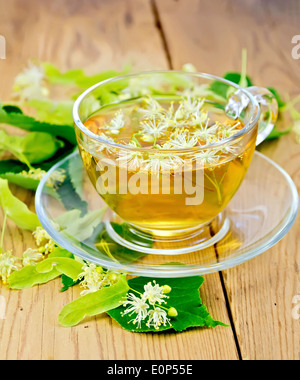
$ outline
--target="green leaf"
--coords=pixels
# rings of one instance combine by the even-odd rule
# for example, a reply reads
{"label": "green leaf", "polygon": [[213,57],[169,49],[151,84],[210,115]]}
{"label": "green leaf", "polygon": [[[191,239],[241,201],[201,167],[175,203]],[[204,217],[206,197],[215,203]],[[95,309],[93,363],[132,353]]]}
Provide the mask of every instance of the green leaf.
{"label": "green leaf", "polygon": [[[37,271],[35,266],[26,266],[22,268],[22,269],[18,271],[14,271],[9,278],[8,283],[9,288],[14,289],[23,289],[30,288],[36,285],[46,283],[60,276],[62,274],[55,268],[57,267],[52,267],[51,271],[43,273]],[[74,256],[69,252],[61,247],[57,247],[47,256],[50,258],[56,258],[54,257],[63,258],[71,258]]]}
{"label": "green leaf", "polygon": [[72,253],[61,247],[57,246],[58,247],[55,247],[53,251],[48,255],[48,258],[61,257],[70,258],[74,258],[74,255]]}
{"label": "green leaf", "polygon": [[274,95],[276,100],[278,104],[279,110],[285,106],[286,104],[283,100],[278,92],[275,88],[269,87],[268,90]]}
{"label": "green leaf", "polygon": [[125,275],[121,275],[115,284],[101,289],[93,293],[90,293],[64,306],[60,313],[58,318],[59,322],[62,326],[69,327],[76,325],[82,321],[87,316],[91,317],[113,309],[118,307],[122,298],[126,295],[129,288]]}
{"label": "green leaf", "polygon": [[78,276],[82,271],[82,263],[79,262],[72,258],[62,257],[51,257],[44,260],[36,265],[36,271],[39,273],[47,273],[51,272],[54,267],[60,274],[64,274],[74,280],[76,280]]}
{"label": "green leaf", "polygon": [[76,193],[77,193],[82,200],[83,197],[83,187],[82,189],[83,183],[83,171],[81,158],[79,154],[78,155],[74,155],[74,157],[70,160],[68,169],[70,178],[70,180]]}
{"label": "green leaf", "polygon": [[268,141],[280,138],[282,136],[290,133],[292,129],[291,127],[290,129],[283,131],[279,131],[275,126],[269,135],[266,137],[265,141]]}
{"label": "green leaf", "polygon": [[40,121],[46,122],[54,124],[61,124],[72,125],[73,123],[72,112],[74,101],[62,101],[58,102],[47,99],[34,99],[27,102],[26,104],[36,110],[37,119]]}
{"label": "green leaf", "polygon": [[10,190],[8,185],[8,181],[0,178],[0,206],[2,207],[5,214],[18,225],[18,227],[29,230],[35,230],[40,224],[37,215],[28,209],[27,205],[26,205],[12,194]]}
{"label": "green leaf", "polygon": [[102,221],[104,214],[108,207],[103,207],[102,209],[88,212],[84,217],[80,217],[81,211],[77,209],[71,210],[59,216],[56,220],[62,230],[67,234],[75,238],[80,241],[83,241],[89,238],[93,233],[96,226]]}
{"label": "green leaf", "polygon": [[22,114],[18,112],[6,112],[3,106],[0,110],[0,123],[12,125],[28,131],[37,132],[45,132],[51,134],[52,136],[59,137],[63,138],[70,142],[72,145],[76,145],[76,138],[74,129],[73,125],[60,125],[43,122],[37,120],[30,116]]}
{"label": "green leaf", "polygon": [[216,321],[211,317],[206,308],[202,303],[199,293],[199,289],[204,281],[203,277],[197,277],[179,278],[147,278],[139,277],[129,280],[128,283],[129,287],[140,293],[144,293],[144,285],[155,280],[160,286],[169,285],[172,289],[168,295],[167,304],[161,305],[166,308],[174,307],[178,313],[177,317],[171,319],[171,325],[161,326],[158,331],[152,327],[150,328],[146,326],[146,321],[142,322],[141,329],[136,329],[134,325],[130,322],[134,317],[127,314],[123,316],[124,308],[123,306],[107,312],[110,316],[116,320],[124,329],[135,332],[154,332],[172,329],[176,331],[182,331],[192,327],[215,327],[219,325],[225,326],[222,322]]}
{"label": "green leaf", "polygon": [[27,158],[23,152],[23,149],[21,145],[21,137],[17,136],[11,136],[7,134],[5,130],[0,130],[0,144],[1,154],[7,151],[11,153],[22,162],[26,164],[29,167],[31,167],[30,162]]}
{"label": "green leaf", "polygon": [[40,65],[43,67],[46,76],[50,83],[55,84],[60,84],[64,85],[71,84],[71,85],[75,83],[77,79],[78,78],[82,77],[84,75],[84,71],[81,69],[74,69],[70,70],[65,73],[61,73],[59,69],[53,64],[48,62],[45,62]]}
{"label": "green leaf", "polygon": [[42,63],[42,67],[44,68],[45,74],[50,82],[54,84],[71,85],[76,85],[82,89],[86,89],[97,83],[113,77],[128,73],[130,68],[126,65],[121,72],[113,70],[107,70],[103,71],[91,76],[87,76],[82,69],[75,69],[69,70],[64,73],[61,72],[56,66],[51,63]]}
{"label": "green leaf", "polygon": [[[134,251],[116,243],[109,235],[106,230],[105,223],[101,222],[98,226],[96,226],[94,231],[90,238],[84,241],[84,244],[90,246],[94,246],[103,254],[107,256],[111,259],[116,262],[124,262],[128,263],[133,262],[146,255],[143,252]],[[111,223],[114,229],[118,234],[124,238],[128,239],[129,241],[136,242],[136,238],[134,241],[133,236],[131,236],[127,233],[128,229],[126,224],[121,224]],[[141,243],[145,246],[151,248],[153,245],[153,235],[149,236],[149,240],[140,240],[139,243]]]}
{"label": "green leaf", "polygon": [[0,160],[0,175],[7,173],[19,173],[24,170],[28,170],[27,166],[19,161],[10,159],[8,160]]}
{"label": "green leaf", "polygon": [[70,287],[74,286],[80,283],[80,280],[73,280],[73,279],[69,277],[64,274],[62,274],[61,278],[63,287],[61,288],[60,292],[64,292],[67,291]]}
{"label": "green leaf", "polygon": [[23,111],[18,107],[14,105],[4,105],[3,108],[6,111],[4,112],[11,113],[18,113],[23,114]]}
{"label": "green leaf", "polygon": [[62,275],[54,267],[51,272],[41,273],[37,272],[35,266],[29,265],[31,266],[26,266],[22,268],[22,269],[18,271],[14,271],[10,276],[8,280],[8,287],[12,289],[18,289],[18,290],[30,288],[38,284],[43,284],[48,282]]}
{"label": "green leaf", "polygon": [[[220,81],[215,81],[211,83],[210,89],[217,94],[222,97],[226,99],[227,99],[227,93],[230,86]],[[224,79],[228,80],[234,83],[239,84],[241,80],[241,74],[236,72],[229,72],[224,75]],[[251,80],[247,75],[246,78],[247,87],[252,86],[253,86],[253,84]]]}
{"label": "green leaf", "polygon": [[25,136],[20,139],[20,145],[22,149],[22,152],[30,163],[35,164],[45,161],[54,156],[58,149],[64,146],[63,142],[53,137],[51,134],[42,132],[31,132]]}
{"label": "green leaf", "polygon": [[36,179],[26,177],[20,173],[13,173],[7,172],[9,173],[0,174],[0,178],[5,179],[7,179],[9,183],[17,185],[29,190],[36,191],[40,181]]}
{"label": "green leaf", "polygon": [[31,190],[35,191],[40,181],[30,178],[21,174],[23,170],[27,171],[28,169],[27,165],[24,164],[19,161],[13,160],[0,160],[0,178],[8,180],[8,182],[22,187]]}
{"label": "green leaf", "polygon": [[[70,166],[66,164],[63,168],[66,172],[66,176],[67,176],[63,184],[63,186],[61,186],[57,189],[57,193],[66,210],[70,210],[70,211],[74,210],[74,205],[76,205],[76,209],[81,211],[82,215],[85,215],[88,211],[88,203],[84,200],[83,200],[74,187],[73,182],[71,178],[72,173],[70,173]],[[74,158],[76,156],[75,153],[72,157]],[[81,167],[80,170],[82,169]]]}

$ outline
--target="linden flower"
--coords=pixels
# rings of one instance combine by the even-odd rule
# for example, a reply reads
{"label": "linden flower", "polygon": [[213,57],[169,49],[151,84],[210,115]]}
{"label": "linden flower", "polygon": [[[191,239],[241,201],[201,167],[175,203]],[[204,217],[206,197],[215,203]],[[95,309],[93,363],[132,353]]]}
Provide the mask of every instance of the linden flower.
{"label": "linden flower", "polygon": [[182,119],[188,119],[192,117],[193,115],[198,114],[200,113],[202,106],[203,108],[204,101],[201,99],[196,98],[196,99],[189,96],[188,96],[184,98],[184,99],[180,104],[180,105],[175,113],[174,118],[175,120]]}
{"label": "linden flower", "polygon": [[148,97],[144,99],[144,101],[146,104],[146,108],[141,108],[139,109],[141,113],[143,113],[145,119],[162,118],[164,118],[166,114],[166,110],[154,99],[150,97]]}
{"label": "linden flower", "polygon": [[216,136],[217,131],[219,126],[216,124],[209,126],[208,123],[209,120],[207,120],[205,126],[198,129],[194,132],[194,136],[196,136],[199,140],[204,142],[207,143],[211,143],[212,141]]}
{"label": "linden flower", "polygon": [[206,112],[201,111],[199,112],[194,114],[189,122],[190,125],[196,127],[202,127],[205,122],[207,126],[209,120],[208,119],[208,113]]}
{"label": "linden flower", "polygon": [[122,316],[129,314],[129,316],[131,316],[135,313],[137,314],[135,318],[128,323],[132,322],[133,324],[137,324],[137,328],[141,328],[141,322],[147,318],[148,314],[149,305],[147,304],[143,298],[136,297],[133,293],[129,293],[126,300],[122,302],[123,306],[125,307],[129,305],[130,307],[125,310],[126,311],[122,313]]}
{"label": "linden flower", "polygon": [[119,110],[116,114],[115,116],[106,127],[112,134],[116,134],[115,135],[120,133],[120,129],[122,129],[125,125],[125,116],[123,111],[121,110]]}
{"label": "linden flower", "polygon": [[[136,151],[120,151],[117,160],[120,165],[120,166],[125,167],[129,170],[131,171],[135,171],[140,168],[141,165],[143,161],[143,156],[140,152]],[[132,143],[129,143],[130,146],[136,146],[136,143],[130,142]]]}
{"label": "linden flower", "polygon": [[28,178],[34,179],[35,180],[39,180],[39,181],[43,179],[47,172],[39,168],[35,169],[31,169],[28,171],[22,171],[20,174]]}
{"label": "linden flower", "polygon": [[228,154],[237,154],[239,150],[240,147],[235,143],[231,144],[228,143],[223,146],[220,147],[220,152],[227,155]]}
{"label": "linden flower", "polygon": [[23,254],[23,265],[26,266],[31,265],[35,265],[44,258],[43,254],[41,253],[36,249],[28,248]]}
{"label": "linden flower", "polygon": [[150,310],[149,314],[149,318],[146,324],[148,328],[153,327],[158,331],[161,325],[166,326],[168,323],[171,327],[171,324],[169,319],[167,316],[167,312],[164,310],[158,307],[157,307],[152,310]]}
{"label": "linden flower", "polygon": [[175,169],[182,165],[183,161],[180,157],[173,155],[164,154],[156,153],[158,154],[153,154],[149,155],[149,159],[145,161],[145,165],[143,168],[145,171],[150,172],[153,174],[157,174],[161,171],[166,171],[168,172]]}
{"label": "linden flower", "polygon": [[191,135],[186,129],[178,129],[170,136],[170,140],[163,145],[164,150],[165,149],[188,149],[194,147],[197,143],[199,138],[195,135]]}
{"label": "linden flower", "polygon": [[51,239],[50,235],[41,227],[37,227],[35,231],[34,230],[33,235],[35,239],[37,245],[40,246],[46,241]]}
{"label": "linden flower", "polygon": [[195,73],[197,72],[197,68],[192,64],[191,63],[187,63],[182,66],[182,70],[188,72]]}
{"label": "linden flower", "polygon": [[119,276],[114,273],[110,272],[104,272],[102,267],[96,265],[91,263],[83,265],[83,272],[78,275],[78,279],[81,280],[80,285],[87,289],[83,291],[82,290],[81,295],[84,295],[95,292],[99,290],[105,286],[114,284],[117,280]]}
{"label": "linden flower", "polygon": [[13,256],[11,251],[6,251],[8,252],[1,253],[0,256],[0,278],[2,278],[2,283],[6,284],[8,279],[12,272],[20,269],[21,265],[17,262],[18,258],[14,256]]}
{"label": "linden flower", "polygon": [[144,293],[142,294],[138,292],[140,296],[139,297],[131,293],[128,294],[125,300],[121,302],[127,309],[122,314],[122,316],[129,315],[130,317],[135,314],[137,315],[127,323],[137,324],[137,328],[141,328],[142,322],[145,321],[145,323],[148,328],[153,327],[158,330],[161,325],[166,326],[167,324],[171,325],[166,310],[167,310],[170,317],[176,317],[178,314],[177,310],[173,307],[167,309],[162,306],[160,308],[157,304],[161,305],[162,303],[166,303],[165,298],[170,298],[165,294],[171,292],[171,287],[167,285],[161,286],[154,281],[152,285],[151,281],[144,286]]}
{"label": "linden flower", "polygon": [[202,166],[213,165],[218,164],[220,157],[215,150],[210,149],[206,150],[196,154],[195,155],[196,160],[200,162]]}
{"label": "linden flower", "polygon": [[66,178],[65,170],[63,169],[59,169],[52,172],[47,181],[47,186],[55,189],[62,183],[63,183]]}
{"label": "linden flower", "polygon": [[154,116],[152,119],[148,119],[142,122],[142,127],[141,132],[146,135],[149,135],[154,137],[154,139],[158,138],[165,134],[166,129],[168,128],[168,123],[164,120],[159,120],[158,122]]}
{"label": "linden flower", "polygon": [[33,99],[46,98],[49,94],[49,90],[45,86],[44,81],[45,83],[45,74],[43,68],[29,63],[29,67],[23,70],[23,72],[16,76],[14,84],[13,89],[15,96],[19,97],[21,101],[25,101]]}
{"label": "linden flower", "polygon": [[[102,144],[101,145],[96,147],[96,152],[99,153],[103,152],[105,149],[107,153],[112,154],[114,150],[114,148],[109,146],[110,145]],[[108,136],[103,133],[102,133],[98,136],[107,142],[114,142],[114,139]]]}
{"label": "linden flower", "polygon": [[52,239],[48,233],[41,227],[37,227],[37,228],[33,233],[37,246],[39,246],[39,252],[44,254],[47,255],[53,251],[56,245],[56,244]]}
{"label": "linden flower", "polygon": [[160,286],[154,281],[154,287],[151,282],[150,282],[144,286],[144,291],[143,296],[142,298],[146,301],[147,299],[152,306],[156,303],[161,304],[161,303],[165,303],[167,302],[163,299],[166,298],[170,298],[165,294],[165,290],[164,286]]}
{"label": "linden flower", "polygon": [[222,140],[232,136],[238,132],[241,129],[237,128],[240,124],[240,122],[235,123],[237,124],[231,125],[220,125],[219,127],[218,136],[220,140]]}
{"label": "linden flower", "polygon": [[149,78],[143,78],[145,79],[137,78],[131,78],[127,87],[123,90],[122,91],[122,95],[120,95],[120,99],[124,99],[133,98],[137,97],[144,96],[151,94],[152,92],[150,88],[153,81],[153,79]]}

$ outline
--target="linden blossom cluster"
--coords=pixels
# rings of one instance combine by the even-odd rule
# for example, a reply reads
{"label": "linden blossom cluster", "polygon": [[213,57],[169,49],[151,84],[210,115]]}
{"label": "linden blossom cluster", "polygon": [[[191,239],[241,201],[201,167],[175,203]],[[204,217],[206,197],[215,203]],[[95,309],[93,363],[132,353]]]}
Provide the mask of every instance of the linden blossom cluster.
{"label": "linden blossom cluster", "polygon": [[[177,150],[190,149],[197,146],[202,147],[209,144],[219,142],[237,133],[240,129],[240,122],[233,124],[222,124],[218,122],[212,124],[207,113],[203,108],[204,100],[187,96],[182,98],[178,107],[174,107],[174,103],[167,109],[161,106],[154,98],[147,96],[144,100],[144,106],[139,107],[138,111],[141,116],[141,120],[139,126],[139,131],[133,134],[130,141],[126,145],[132,148],[131,150],[119,149],[116,160],[119,165],[133,171],[140,169],[147,172],[156,172],[174,170],[186,164],[187,160],[182,158],[178,155],[163,150]],[[238,146],[229,143],[219,148],[215,148],[203,149],[192,155],[192,160],[197,161],[204,166],[210,166],[218,164],[224,158],[230,154],[234,154],[238,152]],[[126,125],[126,116],[123,110],[119,110],[112,119],[105,127],[105,133],[101,132],[100,137],[109,142],[115,141],[111,136],[117,137]],[[112,155],[118,151],[114,148],[104,144],[95,148],[97,153],[105,153]],[[148,144],[149,151],[147,155],[138,149],[142,146],[140,142]]]}
{"label": "linden blossom cluster", "polygon": [[23,266],[35,265],[46,257],[50,253],[52,252],[55,247],[55,243],[44,229],[38,226],[37,229],[33,233],[38,248],[28,248],[23,254],[22,258],[17,257],[13,255],[11,250],[4,252],[0,252],[0,278],[5,285],[12,272],[20,270]]}
{"label": "linden blossom cluster", "polygon": [[157,330],[162,326],[171,325],[169,317],[175,317],[178,315],[177,311],[174,307],[168,308],[163,307],[161,304],[166,303],[165,299],[170,297],[166,293],[170,293],[172,289],[168,285],[160,286],[153,280],[154,285],[150,282],[144,286],[144,294],[140,293],[135,290],[132,290],[140,294],[137,296],[132,293],[128,293],[127,298],[122,303],[126,310],[121,314],[124,316],[128,314],[131,318],[132,315],[136,316],[128,322],[138,326],[135,327],[139,330],[142,326],[142,322],[145,322],[148,328],[153,327]]}

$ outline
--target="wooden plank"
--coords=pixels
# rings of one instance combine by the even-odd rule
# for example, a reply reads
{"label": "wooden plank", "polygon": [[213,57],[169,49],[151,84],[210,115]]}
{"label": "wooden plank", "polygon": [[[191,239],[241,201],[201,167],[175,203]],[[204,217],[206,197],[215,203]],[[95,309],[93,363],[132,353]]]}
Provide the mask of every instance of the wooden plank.
{"label": "wooden plank", "polygon": [[[168,45],[173,66],[178,70],[185,62],[191,62],[201,71],[221,76],[228,71],[240,71],[241,52],[243,47],[248,49],[248,73],[257,85],[276,87],[281,93],[293,95],[300,93],[299,78],[299,61],[294,60],[291,55],[292,46],[291,41],[293,35],[299,34],[299,23],[300,5],[299,1],[291,1],[287,2],[263,0],[236,2],[220,0],[215,1],[197,0],[164,0],[155,2],[159,12],[162,28]],[[300,336],[299,321],[292,318],[292,297],[300,294],[299,271],[300,258],[299,253],[300,238],[299,233],[300,216],[287,236],[278,244],[261,256],[245,264],[222,273],[243,359],[299,359],[300,349]],[[289,173],[299,189],[300,185],[299,164],[300,146],[295,143],[295,135],[291,134],[278,141],[263,144],[260,150],[278,163]]]}
{"label": "wooden plank", "polygon": [[[4,1],[0,0],[0,16],[1,34],[5,36],[7,41],[7,61],[0,61],[1,78],[0,99],[8,98],[14,77],[28,60],[34,58],[44,61],[51,61],[63,70],[72,68],[83,67],[91,74],[102,69],[112,68],[121,69],[130,59],[136,71],[169,67],[159,31],[156,27],[149,0],[102,0],[50,1],[29,0],[25,3],[21,0]],[[238,358],[234,338],[231,328],[195,329],[179,334],[133,334],[123,330],[106,315],[88,319],[78,326],[68,329],[59,326],[57,320],[58,313],[64,305],[79,296],[80,289],[74,288],[65,293],[60,293],[61,282],[57,280],[45,285],[22,291],[10,291],[1,285],[0,293],[6,301],[6,319],[0,321],[0,359],[7,359],[234,359]],[[229,323],[226,306],[218,274],[208,276],[200,295],[214,318]],[[12,248],[15,254],[21,254],[27,247],[34,246],[31,234],[18,229],[9,222],[5,242],[5,249]],[[33,207],[33,197],[31,193],[14,188],[15,193]]]}

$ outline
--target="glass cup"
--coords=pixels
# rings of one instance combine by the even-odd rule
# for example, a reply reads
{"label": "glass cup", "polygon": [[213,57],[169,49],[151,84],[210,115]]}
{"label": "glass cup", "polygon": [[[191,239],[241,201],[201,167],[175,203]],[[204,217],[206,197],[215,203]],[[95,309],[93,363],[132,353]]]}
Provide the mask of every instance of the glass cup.
{"label": "glass cup", "polygon": [[142,252],[145,246],[149,252],[149,243],[159,247],[178,247],[184,252],[196,251],[200,247],[212,245],[226,234],[231,227],[224,211],[241,184],[249,168],[256,145],[263,141],[271,131],[277,118],[277,103],[274,97],[267,89],[256,87],[242,88],[227,80],[209,74],[171,71],[157,71],[116,77],[97,84],[86,91],[75,102],[73,113],[78,144],[83,162],[93,185],[111,211],[106,222],[107,231],[114,240],[127,247]]}

